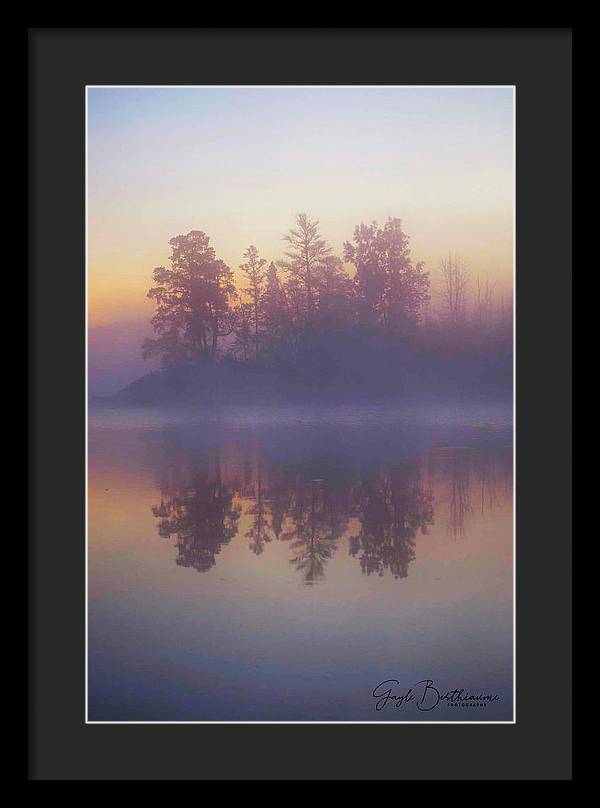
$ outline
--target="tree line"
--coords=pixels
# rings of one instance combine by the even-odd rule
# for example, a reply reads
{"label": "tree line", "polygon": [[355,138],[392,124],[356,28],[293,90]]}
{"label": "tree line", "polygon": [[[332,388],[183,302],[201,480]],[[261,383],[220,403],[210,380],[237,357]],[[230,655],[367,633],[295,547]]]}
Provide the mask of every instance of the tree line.
{"label": "tree line", "polygon": [[[344,243],[343,258],[333,255],[331,247],[321,234],[318,220],[301,212],[283,238],[285,249],[282,259],[267,261],[253,244],[246,249],[240,269],[246,283],[237,290],[232,269],[217,257],[208,235],[198,229],[171,239],[170,267],[157,267],[153,272],[154,285],[147,294],[157,307],[151,322],[156,336],[144,340],[143,357],[159,357],[165,365],[200,356],[213,360],[224,353],[245,361],[261,361],[283,346],[293,356],[294,350],[311,337],[351,329],[359,333],[384,335],[391,338],[411,339],[430,322],[430,278],[422,262],[413,262],[408,239],[399,218],[390,218],[383,224],[356,225],[352,240]],[[442,320],[457,333],[464,330],[469,273],[461,259],[450,256],[442,262]],[[478,310],[489,328],[492,316],[492,290],[489,284],[478,290]],[[347,265],[353,266],[353,275],[348,274]]]}

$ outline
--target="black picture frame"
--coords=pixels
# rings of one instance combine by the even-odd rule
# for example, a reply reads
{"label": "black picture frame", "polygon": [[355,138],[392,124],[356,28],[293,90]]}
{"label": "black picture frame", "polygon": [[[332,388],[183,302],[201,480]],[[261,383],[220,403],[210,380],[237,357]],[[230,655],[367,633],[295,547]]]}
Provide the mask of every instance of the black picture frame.
{"label": "black picture frame", "polygon": [[[567,29],[29,29],[30,441],[29,780],[571,780],[571,164],[572,30]],[[242,84],[459,84],[516,85],[517,209],[516,333],[517,717],[515,725],[242,725],[86,725],[84,686],[85,592],[84,502],[85,490],[85,241],[84,128],[85,85],[93,85]]]}

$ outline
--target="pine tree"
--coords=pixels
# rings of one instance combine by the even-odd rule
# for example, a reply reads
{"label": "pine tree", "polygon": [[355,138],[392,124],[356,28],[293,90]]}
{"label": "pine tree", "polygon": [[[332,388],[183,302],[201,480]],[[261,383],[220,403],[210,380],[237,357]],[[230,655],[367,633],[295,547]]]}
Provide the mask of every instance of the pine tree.
{"label": "pine tree", "polygon": [[253,335],[255,351],[255,359],[258,360],[260,353],[260,334],[263,323],[263,313],[262,306],[265,277],[265,273],[264,268],[267,263],[265,259],[260,258],[257,248],[252,245],[244,252],[245,263],[239,266],[246,276],[249,286],[243,291],[249,296],[252,310],[253,328]]}
{"label": "pine tree", "polygon": [[319,220],[310,218],[306,213],[300,213],[295,216],[296,226],[290,229],[283,238],[290,246],[286,253],[288,260],[280,263],[289,274],[291,280],[295,280],[303,292],[306,302],[306,315],[309,329],[312,329],[314,321],[316,287],[318,279],[318,270],[323,260],[330,252],[330,248],[319,232]]}

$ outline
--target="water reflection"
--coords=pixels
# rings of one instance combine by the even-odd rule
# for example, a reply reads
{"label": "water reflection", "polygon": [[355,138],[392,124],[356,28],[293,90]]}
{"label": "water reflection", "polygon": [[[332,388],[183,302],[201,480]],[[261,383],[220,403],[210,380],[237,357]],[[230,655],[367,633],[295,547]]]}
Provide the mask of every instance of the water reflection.
{"label": "water reflection", "polygon": [[446,505],[446,533],[456,539],[464,535],[470,522],[477,513],[493,512],[498,502],[498,488],[503,484],[508,491],[511,485],[511,462],[507,451],[497,457],[493,452],[477,450],[466,447],[458,448],[439,448],[429,453],[427,464],[429,477],[437,475],[445,479],[447,488]]}
{"label": "water reflection", "polygon": [[[397,711],[375,712],[371,695],[374,685],[390,675],[410,685],[432,676],[442,687],[484,689],[500,694],[500,700],[467,720],[507,720],[512,717],[513,579],[511,428],[480,429],[477,424],[417,423],[395,420],[313,419],[291,413],[275,423],[202,418],[117,427],[98,425],[90,431],[89,519],[89,691],[91,720],[396,720]],[[436,719],[463,721],[467,712],[440,706]],[[429,714],[403,708],[403,720],[427,720]]]}
{"label": "water reflection", "polygon": [[[273,536],[272,526],[269,523],[269,515],[266,500],[266,495],[265,488],[263,484],[262,467],[262,460],[260,455],[257,462],[257,475],[256,492],[254,496],[255,502],[246,512],[253,517],[251,526],[244,536],[249,539],[251,551],[256,555],[260,555],[264,550],[265,544],[271,541]],[[248,470],[251,475],[251,469]]]}
{"label": "water reflection", "polygon": [[223,545],[227,544],[237,533],[241,506],[233,503],[233,491],[223,484],[219,454],[206,457],[206,463],[200,465],[189,457],[177,455],[164,467],[161,485],[161,502],[151,510],[158,521],[157,528],[159,535],[166,538],[174,537],[178,555],[175,563],[181,566],[192,567],[201,572],[210,570]]}
{"label": "water reflection", "polygon": [[162,448],[158,478],[161,502],[152,508],[159,536],[174,540],[177,564],[207,573],[216,563],[221,549],[237,536],[244,536],[253,555],[262,556],[270,542],[285,542],[289,544],[290,564],[308,587],[324,579],[329,565],[340,551],[341,539],[346,538],[348,551],[366,576],[388,574],[397,579],[407,578],[419,536],[426,536],[441,506],[447,535],[460,540],[474,512],[483,513],[495,507],[499,479],[510,480],[509,458],[481,447],[436,447],[417,459],[401,457],[397,462],[372,456],[367,464],[362,457],[343,457],[331,463],[331,447],[327,447],[327,462],[319,463],[319,455],[272,451],[259,440],[242,443],[215,441],[216,445],[191,448],[185,442],[166,435]]}
{"label": "water reflection", "polygon": [[290,512],[293,528],[285,533],[282,538],[291,541],[293,556],[290,563],[300,573],[305,584],[311,585],[325,576],[326,565],[337,550],[336,540],[344,531],[348,521],[330,496],[325,496],[324,480],[314,479],[310,483],[299,486],[293,497],[293,507]]}
{"label": "water reflection", "polygon": [[368,575],[375,573],[381,576],[386,569],[396,578],[407,578],[409,564],[415,559],[415,540],[418,533],[426,534],[428,526],[434,523],[433,496],[422,485],[420,470],[417,466],[405,464],[369,474],[362,480],[357,494],[355,507],[361,526],[359,534],[351,538],[351,554],[359,559],[362,571]]}

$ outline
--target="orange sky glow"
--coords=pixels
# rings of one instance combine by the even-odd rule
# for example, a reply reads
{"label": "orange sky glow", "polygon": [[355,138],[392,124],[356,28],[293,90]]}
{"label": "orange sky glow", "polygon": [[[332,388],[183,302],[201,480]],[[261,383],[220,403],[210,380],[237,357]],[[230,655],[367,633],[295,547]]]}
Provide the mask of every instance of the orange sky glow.
{"label": "orange sky glow", "polygon": [[497,298],[511,299],[513,278],[514,153],[513,155],[513,88],[240,88],[88,88],[88,314],[90,327],[147,322],[154,311],[146,297],[154,267],[168,263],[170,237],[196,229],[205,230],[219,257],[237,272],[244,250],[253,243],[268,261],[283,256],[282,234],[292,225],[294,213],[305,211],[320,220],[322,233],[338,256],[357,223],[399,217],[411,239],[413,259],[424,261],[432,279],[432,301],[435,306],[441,258],[451,252],[464,258],[473,277],[493,282]]}

